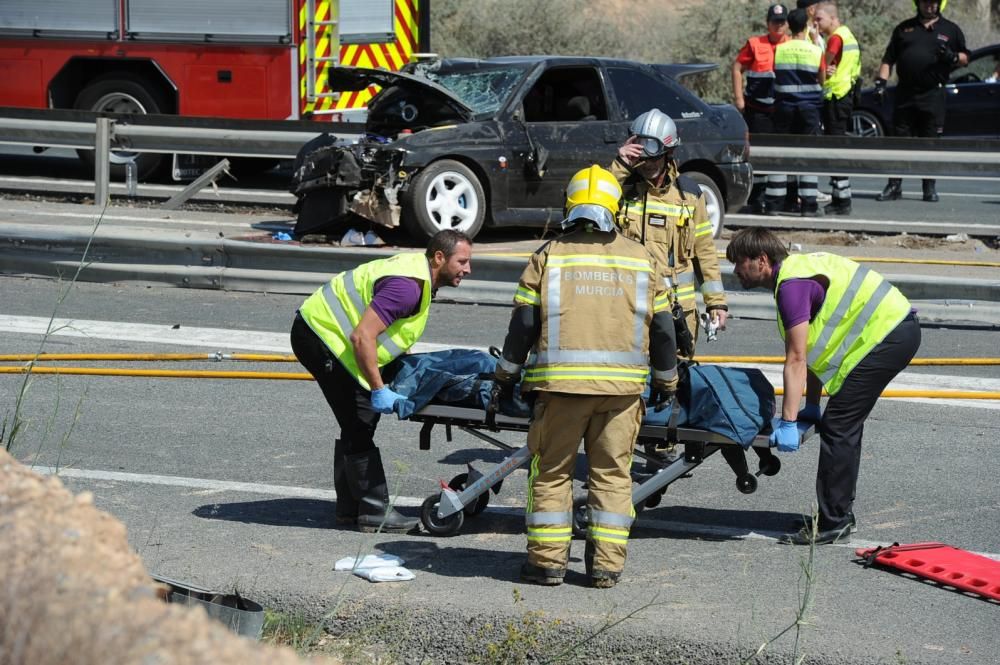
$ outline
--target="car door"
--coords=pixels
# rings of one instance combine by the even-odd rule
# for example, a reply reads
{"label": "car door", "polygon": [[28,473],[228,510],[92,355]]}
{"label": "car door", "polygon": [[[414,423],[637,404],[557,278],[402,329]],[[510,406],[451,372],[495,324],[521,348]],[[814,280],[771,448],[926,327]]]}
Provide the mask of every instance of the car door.
{"label": "car door", "polygon": [[995,59],[1000,52],[1000,47],[976,52],[967,66],[956,69],[951,75],[945,88],[946,96],[945,136],[969,136],[993,138],[1000,138],[1000,81],[986,81],[994,74],[996,65]]}
{"label": "car door", "polygon": [[613,159],[619,138],[608,118],[608,103],[599,68],[596,64],[547,66],[525,92],[515,113],[515,120],[506,124],[508,143],[512,157],[508,194],[509,213],[518,217],[521,223],[552,223],[562,220],[565,186],[574,173],[592,164],[607,166]]}

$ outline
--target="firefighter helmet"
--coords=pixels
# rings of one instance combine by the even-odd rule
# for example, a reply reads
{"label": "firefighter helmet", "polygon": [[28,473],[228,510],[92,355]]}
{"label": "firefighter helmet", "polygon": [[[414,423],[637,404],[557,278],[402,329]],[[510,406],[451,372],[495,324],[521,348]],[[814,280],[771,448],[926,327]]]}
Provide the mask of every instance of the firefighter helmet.
{"label": "firefighter helmet", "polygon": [[[939,0],[938,15],[945,10],[948,0]],[[919,0],[913,0],[914,9],[919,12]]]}
{"label": "firefighter helmet", "polygon": [[615,177],[608,171],[597,165],[593,165],[578,172],[573,176],[566,188],[565,219],[561,225],[565,229],[580,221],[591,221],[600,231],[609,232],[616,230],[615,218],[619,210],[619,204],[622,194],[622,189]]}
{"label": "firefighter helmet", "polygon": [[641,114],[632,122],[630,130],[643,148],[645,158],[653,158],[661,156],[666,150],[674,148],[680,145],[680,141],[675,123],[669,116],[658,109],[654,108]]}

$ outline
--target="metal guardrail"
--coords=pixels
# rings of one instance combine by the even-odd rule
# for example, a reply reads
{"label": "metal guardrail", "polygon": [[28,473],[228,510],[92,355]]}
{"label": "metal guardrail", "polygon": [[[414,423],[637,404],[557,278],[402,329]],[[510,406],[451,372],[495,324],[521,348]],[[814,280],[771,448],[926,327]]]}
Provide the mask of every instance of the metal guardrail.
{"label": "metal guardrail", "polygon": [[[205,155],[217,155],[293,159],[303,144],[326,130],[346,140],[360,135],[364,125],[308,121],[265,121],[212,118],[184,118],[166,115],[130,115],[76,111],[0,108],[0,143],[96,150],[105,154],[112,150]],[[984,141],[772,135],[754,135],[751,145],[751,161],[757,173],[819,174],[948,178],[965,179],[1000,179],[1000,141]],[[107,163],[96,159],[95,191],[103,196],[98,205],[105,203],[108,189]],[[100,125],[107,125],[106,131],[97,131]]]}

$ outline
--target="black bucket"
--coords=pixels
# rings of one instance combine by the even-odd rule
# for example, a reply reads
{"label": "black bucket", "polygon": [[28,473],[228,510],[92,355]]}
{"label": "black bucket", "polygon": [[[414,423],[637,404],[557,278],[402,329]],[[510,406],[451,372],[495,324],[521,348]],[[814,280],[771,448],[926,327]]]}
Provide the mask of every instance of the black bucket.
{"label": "black bucket", "polygon": [[236,634],[257,640],[261,637],[264,620],[264,610],[259,604],[241,596],[237,593],[229,594],[203,589],[184,583],[164,578],[153,576],[154,580],[168,586],[167,602],[176,604],[199,605],[205,609],[209,616],[219,621]]}

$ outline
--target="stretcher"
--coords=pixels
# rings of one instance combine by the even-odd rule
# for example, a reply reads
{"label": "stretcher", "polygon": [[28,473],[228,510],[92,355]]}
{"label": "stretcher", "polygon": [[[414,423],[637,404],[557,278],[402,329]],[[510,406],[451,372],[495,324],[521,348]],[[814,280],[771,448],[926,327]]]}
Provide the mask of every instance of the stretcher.
{"label": "stretcher", "polygon": [[[497,432],[527,432],[531,420],[498,413],[489,418],[484,409],[431,403],[409,416],[408,420],[422,423],[419,441],[420,449],[429,450],[431,433],[436,426],[444,426],[447,441],[452,441],[452,428],[457,428],[510,454],[487,471],[478,471],[469,463],[467,473],[458,474],[447,483],[441,481],[441,490],[427,497],[421,508],[421,521],[425,529],[433,535],[445,536],[457,534],[466,519],[480,515],[488,506],[490,492],[499,493],[503,480],[514,471],[527,463],[531,455],[527,446],[515,447],[493,436]],[[716,452],[720,452],[734,473],[738,491],[748,495],[756,490],[758,476],[772,476],[780,472],[781,462],[771,451],[769,441],[770,428],[756,436],[751,446],[758,458],[758,469],[751,474],[743,447],[738,442],[716,433],[694,428],[642,423],[635,451],[635,458],[651,461],[642,448],[647,444],[673,443],[683,450],[677,459],[659,468],[653,473],[643,473],[633,468],[632,500],[638,517],[642,509],[657,506],[669,485],[688,474]],[[587,529],[586,498],[577,498],[573,507],[573,532],[583,538]],[[814,429],[811,424],[799,423],[800,441],[811,438]]]}

